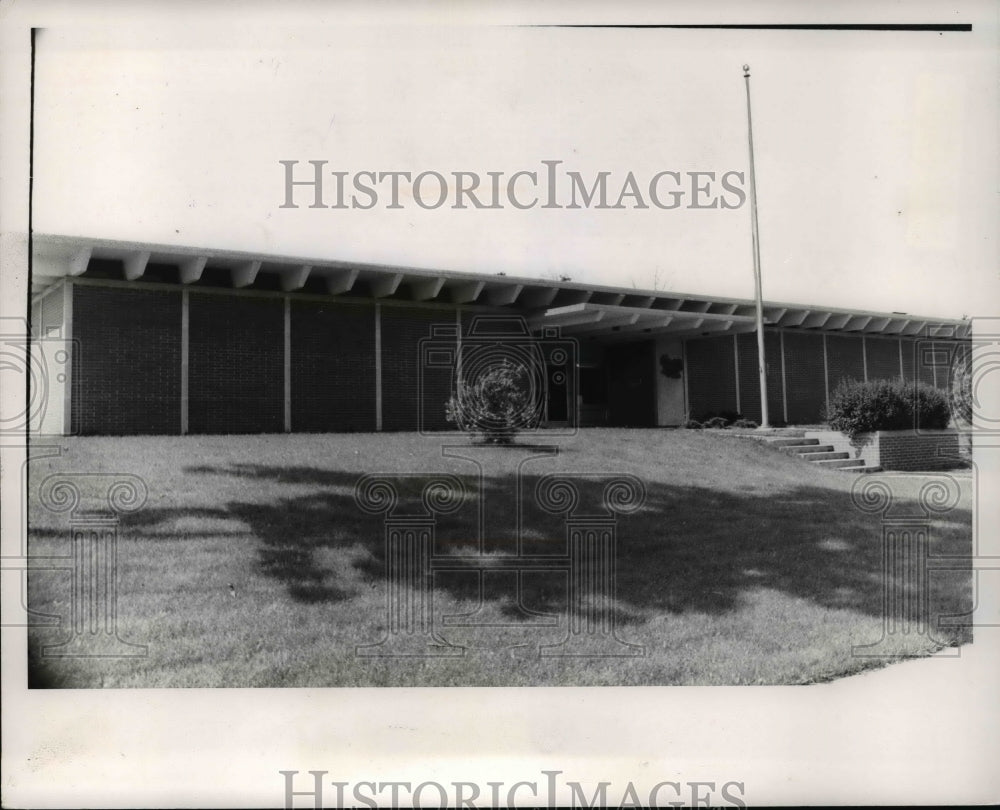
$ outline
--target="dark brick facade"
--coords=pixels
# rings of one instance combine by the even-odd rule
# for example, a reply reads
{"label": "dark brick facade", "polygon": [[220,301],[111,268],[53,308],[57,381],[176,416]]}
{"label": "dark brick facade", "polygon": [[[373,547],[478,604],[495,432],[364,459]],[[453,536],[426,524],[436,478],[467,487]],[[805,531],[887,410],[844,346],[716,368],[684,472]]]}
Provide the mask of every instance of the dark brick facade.
{"label": "dark brick facade", "polygon": [[170,434],[180,432],[181,342],[181,296],[179,292],[157,291],[75,285],[72,289],[74,351],[72,381],[72,432],[82,434]]}
{"label": "dark brick facade", "polygon": [[690,418],[698,420],[705,418],[709,413],[737,410],[736,395],[734,346],[732,336],[688,341],[686,348],[686,367]]}
{"label": "dark brick facade", "polygon": [[194,433],[237,433],[282,432],[284,427],[284,307],[282,299],[192,293],[190,295],[189,347],[189,432]]}
{"label": "dark brick facade", "polygon": [[867,376],[868,380],[885,379],[899,379],[901,375],[900,364],[900,343],[898,339],[868,337],[864,338],[867,362]]}
{"label": "dark brick facade", "polygon": [[[740,409],[745,418],[760,422],[761,416],[757,340],[756,333],[737,334],[736,338],[739,357]],[[782,387],[782,363],[780,337],[776,332],[765,332],[765,355],[767,362],[767,396],[770,421],[774,424],[784,422]],[[727,340],[732,341],[731,335]]]}
{"label": "dark brick facade", "polygon": [[861,381],[865,380],[863,347],[861,338],[856,336],[836,335],[831,334],[826,337],[827,353],[827,382],[831,396],[843,380],[856,380]]}
{"label": "dark brick facade", "polygon": [[[192,433],[332,432],[384,430],[453,430],[445,418],[445,405],[455,381],[457,308],[354,299],[324,300],[276,291],[271,295],[212,292],[193,286],[169,288],[82,281],[65,286],[72,299],[72,336],[75,342],[70,432],[86,434],[181,433],[183,296],[188,296],[187,430]],[[947,388],[951,361],[961,342],[770,329],[765,333],[768,399],[771,423],[809,424],[823,421],[827,395],[845,378],[894,378],[900,375],[900,349],[904,376]],[[697,420],[713,413],[736,412],[760,421],[756,334],[695,337],[685,341],[688,413]],[[593,396],[595,381],[610,380],[609,397],[598,397],[603,422],[611,410],[611,424],[655,425],[656,364],[649,344],[617,344],[589,359],[602,362],[599,376],[590,375],[587,392]],[[32,306],[32,332],[38,337],[63,324],[63,293],[56,289]],[[575,420],[576,388],[547,403],[554,422]],[[445,362],[429,362],[424,350],[436,326],[453,332],[432,338]],[[470,355],[472,310],[462,309],[465,354]],[[505,312],[511,330],[518,326],[516,313]],[[377,398],[379,365],[381,369],[381,423]],[[381,335],[381,363],[376,358],[376,333]],[[504,326],[488,314],[490,330]],[[285,367],[286,327],[288,331],[289,367]],[[509,340],[532,340],[512,332]]]}
{"label": "dark brick facade", "polygon": [[375,306],[369,303],[348,304],[293,300],[291,304],[291,430],[308,432],[375,431],[376,420]]}
{"label": "dark brick facade", "polygon": [[784,336],[784,355],[786,382],[787,413],[787,421],[792,424],[815,424],[824,420],[826,408],[825,377],[823,355],[823,336],[819,334],[786,332]]}
{"label": "dark brick facade", "polygon": [[[453,367],[423,364],[420,355],[420,341],[431,337],[432,326],[456,327],[456,310],[448,308],[426,308],[382,305],[381,310],[382,371],[382,430],[446,430],[454,427],[445,420],[445,404],[452,393]],[[418,393],[423,372],[423,389],[422,402]]]}

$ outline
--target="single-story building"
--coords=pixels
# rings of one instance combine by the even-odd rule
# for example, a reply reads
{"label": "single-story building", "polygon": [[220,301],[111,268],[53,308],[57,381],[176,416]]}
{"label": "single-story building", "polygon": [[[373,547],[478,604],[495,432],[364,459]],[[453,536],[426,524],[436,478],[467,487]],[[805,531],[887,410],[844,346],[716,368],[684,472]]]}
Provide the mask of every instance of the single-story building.
{"label": "single-story building", "polygon": [[[44,402],[36,409],[42,432],[56,434],[149,434],[436,430],[449,429],[443,410],[463,363],[471,363],[475,352],[495,345],[529,346],[544,366],[544,426],[673,426],[718,413],[737,413],[757,422],[761,418],[754,301],[461,271],[454,272],[53,235],[32,236],[31,332],[41,350],[36,385],[44,387]],[[970,338],[970,322],[768,301],[764,305],[768,405],[772,424],[810,424],[822,421],[830,393],[842,379],[905,378],[947,388],[952,357]]]}

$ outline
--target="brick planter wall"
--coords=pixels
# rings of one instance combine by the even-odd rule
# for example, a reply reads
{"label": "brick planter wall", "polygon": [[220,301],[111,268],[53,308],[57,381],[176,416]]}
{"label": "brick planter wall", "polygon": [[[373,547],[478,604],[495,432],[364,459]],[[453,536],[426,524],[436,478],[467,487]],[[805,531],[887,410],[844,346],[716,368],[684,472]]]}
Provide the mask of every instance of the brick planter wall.
{"label": "brick planter wall", "polygon": [[867,465],[877,465],[886,470],[909,471],[924,471],[953,468],[961,457],[959,450],[959,433],[953,429],[929,431],[880,431],[861,435],[854,443],[846,435],[837,431],[806,431],[806,437],[819,439],[820,443],[832,445],[835,451],[849,453],[851,457],[863,459]]}
{"label": "brick planter wall", "polygon": [[946,469],[954,466],[959,457],[958,431],[950,430],[940,431],[881,431],[876,434],[879,450],[880,465],[887,470],[923,470]]}

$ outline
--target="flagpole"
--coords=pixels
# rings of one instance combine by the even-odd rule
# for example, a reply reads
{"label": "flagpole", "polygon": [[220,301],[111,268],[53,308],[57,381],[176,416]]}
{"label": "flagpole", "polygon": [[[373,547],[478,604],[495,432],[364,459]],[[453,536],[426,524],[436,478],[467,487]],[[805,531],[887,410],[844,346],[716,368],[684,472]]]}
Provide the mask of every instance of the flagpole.
{"label": "flagpole", "polygon": [[761,407],[761,428],[770,428],[767,398],[767,378],[764,343],[762,290],[756,189],[750,96],[750,68],[748,64],[743,64],[746,91],[749,153],[749,171],[754,275],[755,283],[756,324]]}

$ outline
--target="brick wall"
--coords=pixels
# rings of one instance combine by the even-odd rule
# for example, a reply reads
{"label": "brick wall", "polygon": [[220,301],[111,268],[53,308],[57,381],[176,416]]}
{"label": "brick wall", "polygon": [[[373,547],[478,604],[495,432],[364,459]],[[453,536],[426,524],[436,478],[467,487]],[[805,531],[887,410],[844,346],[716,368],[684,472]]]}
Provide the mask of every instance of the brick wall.
{"label": "brick wall", "polygon": [[855,336],[829,334],[826,338],[828,371],[827,378],[829,389],[831,396],[842,381],[850,379],[861,381],[865,380],[864,371],[864,358],[862,350],[862,338]]}
{"label": "brick wall", "polygon": [[192,293],[190,297],[189,326],[189,427],[190,433],[238,433],[281,432],[284,428],[284,312],[282,299]]}
{"label": "brick wall", "polygon": [[910,471],[944,469],[953,467],[960,456],[959,451],[958,432],[953,430],[920,432],[908,431],[880,431],[877,435],[879,464],[886,470]]}
{"label": "brick wall", "polygon": [[913,341],[910,347],[910,353],[915,370],[915,379],[924,382],[929,385],[934,385],[933,350],[933,342],[923,339],[919,339]]}
{"label": "brick wall", "polygon": [[785,332],[784,337],[784,355],[789,424],[805,424],[822,422],[825,417],[826,402],[823,345],[823,338],[822,334]]}
{"label": "brick wall", "polygon": [[72,432],[84,434],[172,434],[180,431],[181,295],[171,292],[73,285],[73,338],[77,341],[73,359],[72,390]]}
{"label": "brick wall", "polygon": [[867,370],[868,380],[889,379],[898,379],[900,375],[900,344],[898,339],[867,337],[864,339],[867,361]]}
{"label": "brick wall", "polygon": [[[760,397],[760,385],[758,367],[757,337],[754,332],[736,336],[739,358],[740,400],[742,412],[746,418],[759,422],[761,418]],[[783,422],[783,407],[781,374],[782,364],[780,337],[777,332],[765,330],[765,355],[767,362],[767,395],[770,421],[774,424]]]}
{"label": "brick wall", "polygon": [[711,412],[737,411],[734,349],[732,336],[687,340],[685,349],[686,357],[685,372],[687,376],[689,413],[691,419],[701,419]]}
{"label": "brick wall", "polygon": [[371,303],[347,304],[292,300],[291,307],[291,431],[375,431],[376,423],[375,308]]}
{"label": "brick wall", "polygon": [[[456,322],[456,310],[448,308],[426,308],[382,305],[381,310],[382,375],[382,430],[445,430],[454,428],[445,419],[445,404],[452,391],[453,372],[451,368],[429,367],[421,369],[420,339],[430,338],[432,325],[454,326]],[[421,373],[423,373],[423,402],[417,400]]]}
{"label": "brick wall", "polygon": [[863,434],[853,441],[847,435],[837,431],[808,431],[805,437],[817,439],[821,445],[831,445],[836,452],[848,452],[850,457],[862,459],[866,465],[879,466],[886,470],[911,471],[922,471],[953,468],[960,457],[958,432],[952,429],[934,431],[881,431]]}

